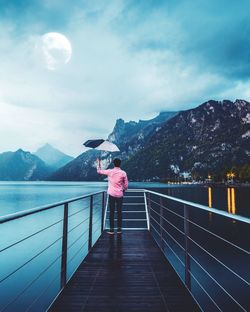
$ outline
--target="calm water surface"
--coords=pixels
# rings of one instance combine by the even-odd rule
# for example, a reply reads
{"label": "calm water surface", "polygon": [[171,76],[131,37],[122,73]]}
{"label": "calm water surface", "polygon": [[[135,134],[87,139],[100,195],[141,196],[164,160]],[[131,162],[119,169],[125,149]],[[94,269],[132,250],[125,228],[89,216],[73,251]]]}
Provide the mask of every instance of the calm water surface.
{"label": "calm water surface", "polygon": [[158,191],[168,195],[204,205],[213,208],[226,211],[231,214],[235,214],[247,217],[250,217],[250,187],[229,187],[219,186],[215,187],[201,186],[187,186],[183,187],[169,187],[171,188],[158,189]]}
{"label": "calm water surface", "polygon": [[0,182],[0,216],[28,209],[61,201],[71,198],[76,197],[95,192],[101,191],[106,189],[106,183],[94,182],[35,182]]}
{"label": "calm water surface", "polygon": [[[44,205],[49,204],[85,194],[104,190],[108,187],[106,182],[0,182],[0,216],[3,215]],[[192,185],[166,185],[158,183],[130,183],[130,188],[148,188],[165,194],[201,204],[226,211],[230,213],[250,217],[250,187],[212,187]]]}
{"label": "calm water surface", "polygon": [[[41,312],[45,311],[60,289],[60,273],[61,263],[63,206],[58,207],[0,225],[0,231],[0,288],[0,309],[8,312],[19,311],[28,311]],[[107,189],[107,183],[103,182],[0,182],[0,216],[40,206]],[[205,205],[211,207],[224,210],[231,213],[250,217],[249,198],[249,188],[228,188],[224,187],[210,188],[202,186],[168,186],[157,183],[130,183],[130,188],[143,188],[152,189],[159,192]],[[69,204],[68,262],[67,280],[71,275],[88,253],[88,236],[89,198]],[[237,223],[222,224],[223,220],[215,216],[209,220],[209,226],[214,226],[223,232],[228,233],[238,242],[245,246],[249,237],[242,227],[238,227]],[[94,199],[93,206],[93,243],[99,238],[101,226],[101,196],[97,195]],[[238,265],[239,261],[238,257],[226,256],[225,250],[219,246],[217,250],[223,250],[223,259],[227,259],[233,267],[236,263],[237,269],[246,270],[247,266],[244,259],[240,257],[241,265]],[[207,224],[207,218],[199,215],[199,211],[193,211],[194,217]],[[210,239],[211,250],[215,249],[216,243]],[[176,259],[171,262],[171,254],[170,261],[178,271]],[[183,258],[181,251],[175,250],[176,254]],[[49,225],[56,224],[44,231],[40,231]],[[196,271],[198,269],[192,266],[192,270]],[[200,239],[206,239],[199,234]],[[33,236],[36,231],[40,233]],[[228,279],[223,274],[223,279]],[[27,240],[23,238],[30,236]],[[238,286],[235,283],[229,283]]]}

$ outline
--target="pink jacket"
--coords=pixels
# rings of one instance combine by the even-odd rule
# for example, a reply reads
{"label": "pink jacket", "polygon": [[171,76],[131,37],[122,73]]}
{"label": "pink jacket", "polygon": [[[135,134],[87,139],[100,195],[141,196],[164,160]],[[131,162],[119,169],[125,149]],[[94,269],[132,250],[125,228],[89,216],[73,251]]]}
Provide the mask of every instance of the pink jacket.
{"label": "pink jacket", "polygon": [[123,192],[128,189],[128,181],[126,172],[122,170],[118,167],[114,167],[113,169],[101,170],[101,168],[99,166],[97,169],[97,173],[100,174],[107,175],[108,177],[108,194],[114,197],[123,197]]}

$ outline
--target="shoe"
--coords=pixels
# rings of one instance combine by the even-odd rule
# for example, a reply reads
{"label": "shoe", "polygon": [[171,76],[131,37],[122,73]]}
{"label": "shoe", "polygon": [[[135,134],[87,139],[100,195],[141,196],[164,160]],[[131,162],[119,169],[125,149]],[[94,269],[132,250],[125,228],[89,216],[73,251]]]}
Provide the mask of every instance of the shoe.
{"label": "shoe", "polygon": [[114,235],[114,231],[108,231],[106,232],[110,235]]}

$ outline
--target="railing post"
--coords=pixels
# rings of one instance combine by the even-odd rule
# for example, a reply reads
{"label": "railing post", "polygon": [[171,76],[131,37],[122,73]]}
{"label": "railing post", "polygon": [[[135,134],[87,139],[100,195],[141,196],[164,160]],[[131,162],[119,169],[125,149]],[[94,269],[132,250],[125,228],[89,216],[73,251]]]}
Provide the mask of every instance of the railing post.
{"label": "railing post", "polygon": [[67,250],[68,232],[68,203],[65,203],[64,206],[64,210],[63,229],[62,248],[61,268],[61,289],[63,289],[65,287],[67,279]]}
{"label": "railing post", "polygon": [[160,197],[160,234],[161,238],[160,236],[161,242],[161,248],[163,251],[163,245],[164,247],[163,240],[163,228],[162,230],[163,226],[163,217],[162,219],[163,210],[162,205],[163,207],[162,197]]}
{"label": "railing post", "polygon": [[88,250],[90,250],[92,246],[92,225],[93,221],[92,223],[93,217],[93,195],[91,195],[90,198],[90,208],[89,223],[89,237],[88,246]]}
{"label": "railing post", "polygon": [[188,223],[189,217],[189,209],[187,205],[185,203],[184,206],[184,224],[185,242],[185,284],[188,289],[192,288],[191,287],[190,271],[190,267],[189,244],[189,238],[188,240],[189,234],[189,221]]}
{"label": "railing post", "polygon": [[104,228],[104,221],[105,207],[105,192],[103,192],[102,195],[102,208],[101,223],[101,232],[103,232]]}
{"label": "railing post", "polygon": [[151,206],[150,195],[148,192],[147,203],[148,212],[149,224],[149,231],[151,231],[151,217],[150,219],[151,213]]}

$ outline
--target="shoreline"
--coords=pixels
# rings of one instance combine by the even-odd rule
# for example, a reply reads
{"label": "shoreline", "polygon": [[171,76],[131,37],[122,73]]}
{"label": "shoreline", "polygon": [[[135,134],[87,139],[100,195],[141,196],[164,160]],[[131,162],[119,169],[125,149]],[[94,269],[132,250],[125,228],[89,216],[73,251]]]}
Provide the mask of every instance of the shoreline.
{"label": "shoreline", "polygon": [[222,182],[164,182],[160,181],[159,183],[161,183],[167,185],[183,185],[198,186],[215,187],[222,187],[220,186],[227,187],[250,187],[250,183],[248,182],[241,183],[239,182],[232,183]]}
{"label": "shoreline", "polygon": [[[162,186],[167,186],[165,187],[172,186],[170,187],[177,186],[196,186],[215,187],[250,187],[250,182],[246,182],[242,183],[238,182],[233,183],[221,182],[175,182],[153,181],[129,181],[129,182],[134,184],[139,183],[159,184]],[[38,180],[33,181],[11,180],[0,180],[0,185],[7,184],[16,184],[14,183],[21,184],[52,184],[56,183],[60,184],[64,183],[67,184],[90,183],[88,184],[101,183],[105,184],[108,182],[106,181],[98,181],[100,180],[95,181],[91,180],[92,181],[67,181],[69,180],[63,181],[52,181],[42,180],[38,181]]]}

